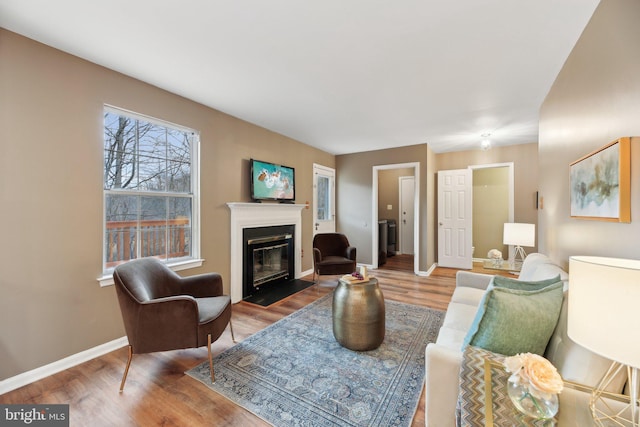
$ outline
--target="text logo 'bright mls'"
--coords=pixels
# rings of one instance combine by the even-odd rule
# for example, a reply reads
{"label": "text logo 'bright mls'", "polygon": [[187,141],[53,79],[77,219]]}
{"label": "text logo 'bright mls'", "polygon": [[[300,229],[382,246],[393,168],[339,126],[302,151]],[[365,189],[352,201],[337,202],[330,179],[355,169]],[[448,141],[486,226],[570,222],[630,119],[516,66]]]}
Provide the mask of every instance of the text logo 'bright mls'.
{"label": "text logo 'bright mls'", "polygon": [[55,405],[0,405],[0,426],[26,426],[24,425],[53,427],[62,426],[69,427],[69,405],[61,404]]}

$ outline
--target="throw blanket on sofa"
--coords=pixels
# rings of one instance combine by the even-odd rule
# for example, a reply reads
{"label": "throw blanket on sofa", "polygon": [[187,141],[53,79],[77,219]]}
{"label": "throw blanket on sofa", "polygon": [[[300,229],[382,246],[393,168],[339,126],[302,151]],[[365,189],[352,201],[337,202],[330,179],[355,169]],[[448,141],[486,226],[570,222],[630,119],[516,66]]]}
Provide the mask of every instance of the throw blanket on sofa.
{"label": "throw blanket on sofa", "polygon": [[[549,420],[534,420],[518,412],[512,403],[507,393],[507,380],[510,374],[500,366],[505,356],[473,346],[467,346],[463,354],[463,360],[460,372],[459,397],[456,410],[456,423],[458,427],[503,426],[547,426],[552,425]],[[498,363],[491,366],[491,396],[487,396],[485,392],[485,360],[492,361]],[[486,416],[488,405],[492,405],[493,416],[489,420]]]}

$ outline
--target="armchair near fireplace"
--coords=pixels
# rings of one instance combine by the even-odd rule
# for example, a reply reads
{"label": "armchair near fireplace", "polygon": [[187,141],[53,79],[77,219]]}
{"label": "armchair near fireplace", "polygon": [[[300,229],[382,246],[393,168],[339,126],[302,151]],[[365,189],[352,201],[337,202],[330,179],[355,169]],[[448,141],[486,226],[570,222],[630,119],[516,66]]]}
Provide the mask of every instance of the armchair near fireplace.
{"label": "armchair near fireplace", "polygon": [[356,268],[356,248],[351,246],[346,236],[340,233],[320,233],[315,235],[313,240],[314,270],[313,281],[322,274],[332,275],[337,274],[346,274],[354,272]]}
{"label": "armchair near fireplace", "polygon": [[207,346],[211,378],[213,383],[214,377],[211,343],[219,338],[229,323],[232,339],[235,343],[231,321],[231,304],[230,297],[223,294],[223,285],[221,276],[215,272],[182,278],[160,261],[154,258],[142,258],[118,265],[113,274],[117,295],[128,340],[128,359],[119,390],[123,390],[133,354],[138,354]]}

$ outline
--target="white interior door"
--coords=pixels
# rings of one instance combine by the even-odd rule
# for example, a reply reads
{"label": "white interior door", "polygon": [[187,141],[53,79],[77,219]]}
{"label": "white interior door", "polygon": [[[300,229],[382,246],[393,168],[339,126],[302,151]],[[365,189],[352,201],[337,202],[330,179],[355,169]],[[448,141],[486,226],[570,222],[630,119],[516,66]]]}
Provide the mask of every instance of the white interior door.
{"label": "white interior door", "polygon": [[313,195],[313,234],[335,232],[335,170],[331,168],[316,164],[313,164],[313,184],[314,188]]}
{"label": "white interior door", "polygon": [[400,196],[399,207],[400,205],[400,217],[398,227],[399,245],[399,249],[402,254],[409,254],[413,255],[414,251],[414,221],[415,187],[415,180],[413,176],[404,176],[399,178]]}
{"label": "white interior door", "polygon": [[467,269],[471,269],[473,264],[472,257],[472,169],[467,169],[456,170],[438,171],[438,266],[445,267]]}

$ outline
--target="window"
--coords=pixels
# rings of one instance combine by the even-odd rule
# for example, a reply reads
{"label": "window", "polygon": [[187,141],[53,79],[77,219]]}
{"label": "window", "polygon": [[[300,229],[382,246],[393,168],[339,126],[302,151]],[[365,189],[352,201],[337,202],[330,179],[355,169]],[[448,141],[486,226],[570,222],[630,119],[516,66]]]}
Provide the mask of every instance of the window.
{"label": "window", "polygon": [[317,220],[330,220],[330,178],[326,176],[320,176],[320,174],[317,178],[317,192],[318,196],[317,215]]}
{"label": "window", "polygon": [[108,275],[116,265],[138,258],[152,256],[169,263],[193,260],[199,256],[197,156],[199,140],[197,132],[183,127],[111,107],[104,107],[104,217],[103,274]]}

